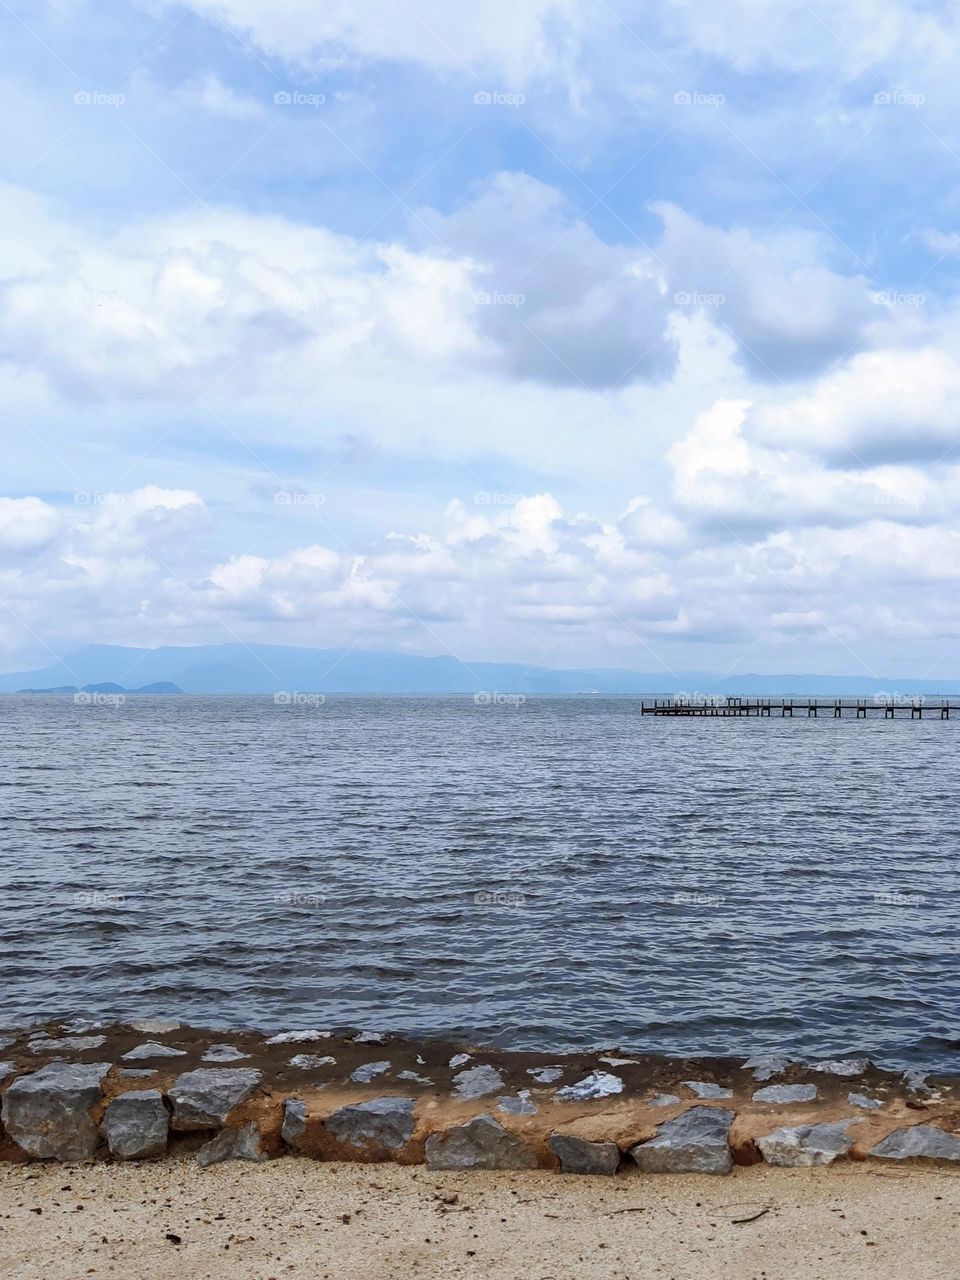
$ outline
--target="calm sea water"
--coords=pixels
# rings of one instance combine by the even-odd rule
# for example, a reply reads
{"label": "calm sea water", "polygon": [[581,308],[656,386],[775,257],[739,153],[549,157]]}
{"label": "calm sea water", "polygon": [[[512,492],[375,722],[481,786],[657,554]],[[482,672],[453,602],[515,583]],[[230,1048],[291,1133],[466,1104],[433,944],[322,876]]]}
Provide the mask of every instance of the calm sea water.
{"label": "calm sea water", "polygon": [[671,1054],[734,1054],[775,1048],[802,1057],[865,1051],[884,1064],[960,1068],[959,721],[663,720],[640,716],[636,700],[531,699],[521,706],[475,706],[472,698],[331,698],[320,708],[251,697],[130,698],[123,706],[75,706],[69,697],[0,698],[0,1023],[61,1014],[120,1017],[166,1012],[198,1024],[278,1027],[346,1025],[492,1039],[505,1046],[568,1048],[600,1043]]}

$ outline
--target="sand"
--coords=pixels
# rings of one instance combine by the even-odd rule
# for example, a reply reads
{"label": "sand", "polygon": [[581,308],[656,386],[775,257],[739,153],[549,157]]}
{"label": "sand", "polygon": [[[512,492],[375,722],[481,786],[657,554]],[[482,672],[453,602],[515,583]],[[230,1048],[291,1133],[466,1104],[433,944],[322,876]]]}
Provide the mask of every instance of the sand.
{"label": "sand", "polygon": [[821,1169],[738,1168],[730,1177],[684,1176],[580,1178],[547,1173],[440,1174],[413,1167],[324,1163],[288,1157],[260,1166],[234,1163],[201,1170],[188,1158],[140,1166],[0,1166],[0,1274],[7,1280],[70,1280],[89,1276],[144,1280],[262,1280],[305,1277],[309,1280],[456,1280],[635,1280],[647,1276],[677,1280],[935,1280],[951,1280],[960,1273],[960,1171],[918,1167],[891,1169],[852,1163]]}

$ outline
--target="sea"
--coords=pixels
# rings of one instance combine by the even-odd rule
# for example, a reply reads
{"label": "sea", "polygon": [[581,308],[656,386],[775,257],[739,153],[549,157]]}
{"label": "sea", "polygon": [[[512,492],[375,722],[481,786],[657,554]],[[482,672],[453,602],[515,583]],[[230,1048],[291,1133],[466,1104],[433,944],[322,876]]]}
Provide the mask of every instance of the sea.
{"label": "sea", "polygon": [[866,1055],[885,1067],[960,1069],[960,719],[655,718],[631,698],[361,697],[290,694],[273,696],[0,696],[0,1026],[57,1018],[124,1019],[158,1013],[213,1028],[365,1028],[555,1051],[601,1046],[674,1056],[780,1053],[799,1059]]}

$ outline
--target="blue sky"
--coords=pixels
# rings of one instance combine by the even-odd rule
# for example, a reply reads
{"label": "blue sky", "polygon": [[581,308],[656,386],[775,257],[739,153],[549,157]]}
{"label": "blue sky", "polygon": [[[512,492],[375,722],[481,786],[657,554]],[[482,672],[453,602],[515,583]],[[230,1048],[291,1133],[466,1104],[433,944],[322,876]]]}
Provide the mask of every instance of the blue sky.
{"label": "blue sky", "polygon": [[958,31],[954,6],[844,1],[827,5],[734,0],[718,7],[630,0],[489,0],[466,11],[438,0],[4,1],[0,117],[0,363],[4,443],[0,498],[0,661],[9,668],[40,663],[89,641],[145,645],[242,639],[656,670],[844,671],[859,675],[955,675],[960,654],[958,520]]}

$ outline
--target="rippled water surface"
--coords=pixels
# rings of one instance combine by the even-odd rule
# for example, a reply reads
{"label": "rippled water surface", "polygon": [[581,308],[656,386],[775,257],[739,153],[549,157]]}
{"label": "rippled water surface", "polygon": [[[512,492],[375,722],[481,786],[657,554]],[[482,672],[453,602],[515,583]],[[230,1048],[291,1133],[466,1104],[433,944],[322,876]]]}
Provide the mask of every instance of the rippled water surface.
{"label": "rippled water surface", "polygon": [[522,707],[475,706],[471,698],[331,698],[319,709],[251,697],[130,698],[123,707],[75,706],[69,697],[0,698],[0,942],[3,952],[0,1022],[67,1014],[127,1017],[163,1011],[203,1025],[351,1025],[490,1038],[509,1046],[566,1048],[599,1042],[673,1054],[785,1050],[800,1056],[866,1051],[887,1064],[960,1067],[957,876],[960,722],[829,719],[666,721],[640,716],[636,700],[530,699]]}

